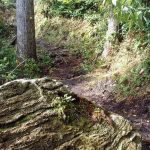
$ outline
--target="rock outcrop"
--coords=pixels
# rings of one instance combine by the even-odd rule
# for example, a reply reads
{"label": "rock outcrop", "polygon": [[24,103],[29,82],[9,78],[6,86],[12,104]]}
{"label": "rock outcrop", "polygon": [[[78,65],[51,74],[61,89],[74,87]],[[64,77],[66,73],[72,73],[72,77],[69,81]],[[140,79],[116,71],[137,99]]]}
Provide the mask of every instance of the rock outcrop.
{"label": "rock outcrop", "polygon": [[26,80],[22,79],[13,81],[0,86],[0,150],[141,150],[141,138],[138,132],[135,130],[133,128],[127,120],[120,116],[116,114],[106,112],[101,108],[97,108],[92,103],[85,99],[78,97],[67,89],[62,83],[48,78],[44,78],[40,79]]}

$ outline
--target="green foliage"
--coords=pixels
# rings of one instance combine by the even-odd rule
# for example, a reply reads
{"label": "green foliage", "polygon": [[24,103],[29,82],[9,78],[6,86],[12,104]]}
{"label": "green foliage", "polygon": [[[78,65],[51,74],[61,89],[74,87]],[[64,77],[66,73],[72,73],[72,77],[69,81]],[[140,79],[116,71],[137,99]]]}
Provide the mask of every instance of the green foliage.
{"label": "green foliage", "polygon": [[7,44],[7,42],[4,42],[1,38],[0,51],[0,73],[1,77],[0,82],[4,82],[4,80],[14,79],[16,76],[15,72],[14,74],[11,74],[11,77],[9,74],[11,69],[15,67],[13,66],[16,66],[16,60],[15,49]]}
{"label": "green foliage", "polygon": [[135,27],[133,28],[138,28],[142,29],[143,27],[144,26],[149,27],[150,23],[150,8],[148,4],[144,3],[140,0],[137,1],[133,0],[100,0],[102,1],[96,0],[54,0],[48,1],[43,0],[42,2],[47,4],[47,8],[42,11],[47,17],[50,16],[55,16],[72,17],[76,17],[85,18],[88,16],[94,21],[98,20],[99,17],[100,19],[100,15],[107,14],[107,16],[109,12],[108,9],[113,9],[115,16],[117,19],[119,23],[127,24],[126,25],[128,29]]}
{"label": "green foliage", "polygon": [[2,2],[7,9],[11,8],[15,8],[15,6],[16,0],[2,0]]}
{"label": "green foliage", "polygon": [[48,67],[50,69],[53,65],[53,59],[46,53],[42,53],[42,55],[40,57],[40,65],[44,67]]}
{"label": "green foliage", "polygon": [[31,59],[26,60],[24,63],[22,63],[18,64],[16,56],[16,52],[15,47],[10,46],[6,40],[1,38],[0,45],[0,84],[2,84],[8,81],[13,80],[19,78],[31,78],[40,77],[42,72],[41,70],[41,66],[43,67],[47,67],[49,70],[52,65],[52,59],[50,59],[46,54],[44,55],[43,53],[41,61],[37,62],[35,60]]}
{"label": "green foliage", "polygon": [[105,6],[107,6],[107,8],[112,9],[114,13],[116,18],[117,18],[118,22],[124,24],[128,30],[132,29],[138,29],[142,30],[150,27],[150,8],[148,3],[145,3],[141,0],[103,0],[104,7]]}
{"label": "green foliage", "polygon": [[140,63],[140,64],[136,66],[128,72],[128,74],[122,76],[117,79],[117,92],[121,94],[120,95],[126,96],[135,95],[137,94],[139,88],[144,86],[146,83],[150,81],[150,60],[146,60]]}
{"label": "green foliage", "polygon": [[26,60],[25,64],[17,64],[16,57],[16,52],[14,47],[10,46],[5,42],[2,41],[2,47],[0,49],[0,73],[1,77],[0,78],[0,82],[2,83],[19,78],[24,78],[22,77],[31,78],[39,76],[40,71],[39,68],[38,63],[31,59],[27,60]]}
{"label": "green foliage", "polygon": [[84,15],[85,14],[91,14],[91,12],[94,13],[92,12],[97,12],[99,9],[99,1],[97,0],[55,0],[47,1],[43,0],[42,2],[48,3],[47,4],[47,8],[42,11],[46,16],[55,16],[72,17],[82,17],[83,19]]}
{"label": "green foliage", "polygon": [[34,59],[30,59],[26,60],[25,64],[23,68],[24,68],[23,71],[24,77],[30,78],[34,78],[39,76],[40,71],[39,67],[37,63]]}
{"label": "green foliage", "polygon": [[[68,94],[66,94],[62,97],[56,97],[54,100],[53,98],[52,105],[53,106],[55,110],[58,115],[59,118],[62,119],[67,120],[72,118],[69,117],[73,117],[73,116],[75,112],[75,108],[73,102],[75,99],[71,97],[73,96],[68,96]],[[66,113],[68,112],[69,114]]]}
{"label": "green foliage", "polygon": [[0,38],[4,37],[7,33],[7,29],[9,27],[6,25],[0,15]]}

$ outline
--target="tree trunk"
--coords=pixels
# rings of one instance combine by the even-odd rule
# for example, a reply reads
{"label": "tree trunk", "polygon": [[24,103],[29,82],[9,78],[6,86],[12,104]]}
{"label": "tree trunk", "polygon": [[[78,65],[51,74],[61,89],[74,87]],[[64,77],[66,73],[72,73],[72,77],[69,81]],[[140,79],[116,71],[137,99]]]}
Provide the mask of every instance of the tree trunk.
{"label": "tree trunk", "polygon": [[108,19],[108,29],[106,35],[106,42],[104,44],[104,50],[102,54],[102,57],[106,59],[109,54],[111,53],[112,47],[112,41],[114,41],[113,36],[113,35],[117,33],[117,22],[112,9],[111,11],[110,9],[110,15]]}
{"label": "tree trunk", "polygon": [[35,34],[35,30],[34,15],[34,1],[32,0],[18,0],[16,1],[16,5],[17,11],[16,9],[17,23],[17,56],[19,61],[21,62],[29,58],[37,59],[36,52]]}
{"label": "tree trunk", "polygon": [[[105,111],[101,108],[96,107],[95,105],[88,100],[79,97],[70,91],[68,91],[64,85],[58,81],[47,78],[41,79],[26,80],[22,79],[13,81],[0,86],[0,150],[105,150],[141,150],[141,137],[139,133],[133,128],[127,120],[120,116],[109,112]],[[64,118],[64,114],[66,117]]]}
{"label": "tree trunk", "polygon": [[147,7],[150,6],[150,1],[148,0],[144,0],[142,1]]}

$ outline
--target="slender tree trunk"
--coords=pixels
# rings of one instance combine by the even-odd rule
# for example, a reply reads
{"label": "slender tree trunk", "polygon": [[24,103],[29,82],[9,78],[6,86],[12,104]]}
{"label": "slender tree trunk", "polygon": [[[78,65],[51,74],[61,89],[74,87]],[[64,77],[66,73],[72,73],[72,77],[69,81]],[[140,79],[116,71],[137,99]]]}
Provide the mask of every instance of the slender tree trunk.
{"label": "slender tree trunk", "polygon": [[16,5],[17,11],[16,9],[17,23],[17,56],[19,61],[21,62],[29,58],[37,59],[36,52],[35,34],[35,30],[34,13],[34,0],[18,0],[16,1]]}
{"label": "slender tree trunk", "polygon": [[117,33],[117,21],[114,15],[113,10],[110,10],[110,14],[108,20],[108,29],[106,35],[106,42],[104,44],[104,50],[102,54],[102,57],[106,59],[109,54],[111,53],[112,47],[112,41],[114,41],[113,36],[113,35]]}
{"label": "slender tree trunk", "polygon": [[146,6],[150,6],[150,1],[148,0],[144,0],[142,1]]}

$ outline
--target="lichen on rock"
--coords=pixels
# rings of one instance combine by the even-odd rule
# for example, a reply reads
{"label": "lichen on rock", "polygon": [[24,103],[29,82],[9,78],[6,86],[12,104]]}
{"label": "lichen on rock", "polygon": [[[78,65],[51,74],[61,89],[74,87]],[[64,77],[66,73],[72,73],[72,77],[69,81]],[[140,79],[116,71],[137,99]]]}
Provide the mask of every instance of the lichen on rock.
{"label": "lichen on rock", "polygon": [[[67,89],[67,87],[58,81],[47,78],[38,79],[28,80],[23,79],[12,81],[1,86],[0,87],[0,149],[3,150],[72,150],[137,150],[141,150],[141,137],[138,132],[134,130],[134,129],[127,120],[120,116],[116,114],[111,113],[105,118],[103,115],[101,121],[92,119],[92,114],[94,110],[95,106],[90,101],[81,98],[76,95]],[[110,117],[114,123],[113,125],[108,121],[107,117]]]}

